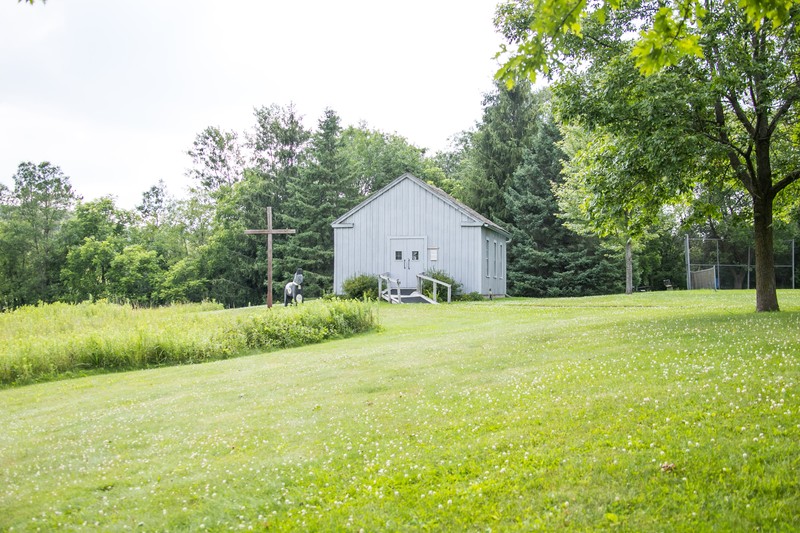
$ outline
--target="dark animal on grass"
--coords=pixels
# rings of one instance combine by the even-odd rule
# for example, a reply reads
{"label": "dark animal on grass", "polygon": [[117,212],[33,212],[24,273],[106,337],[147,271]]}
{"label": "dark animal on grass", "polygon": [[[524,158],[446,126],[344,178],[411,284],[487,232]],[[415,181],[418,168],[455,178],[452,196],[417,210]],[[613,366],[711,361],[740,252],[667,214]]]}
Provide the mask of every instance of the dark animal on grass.
{"label": "dark animal on grass", "polygon": [[298,268],[292,281],[286,284],[284,291],[284,305],[287,306],[291,303],[291,304],[295,305],[303,302],[302,288],[303,278],[302,269]]}

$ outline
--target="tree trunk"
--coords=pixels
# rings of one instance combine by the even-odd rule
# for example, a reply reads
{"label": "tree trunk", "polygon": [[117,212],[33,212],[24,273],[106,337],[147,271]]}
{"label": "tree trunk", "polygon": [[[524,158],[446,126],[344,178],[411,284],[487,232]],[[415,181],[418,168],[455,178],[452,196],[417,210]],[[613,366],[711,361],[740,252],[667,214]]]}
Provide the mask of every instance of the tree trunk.
{"label": "tree trunk", "polygon": [[754,218],[755,263],[756,276],[756,312],[779,311],[776,288],[773,229],[773,201],[771,197],[765,195],[761,197],[753,197]]}
{"label": "tree trunk", "polygon": [[632,248],[632,240],[628,238],[625,245],[625,256],[626,278],[626,294],[633,294],[633,271]]}

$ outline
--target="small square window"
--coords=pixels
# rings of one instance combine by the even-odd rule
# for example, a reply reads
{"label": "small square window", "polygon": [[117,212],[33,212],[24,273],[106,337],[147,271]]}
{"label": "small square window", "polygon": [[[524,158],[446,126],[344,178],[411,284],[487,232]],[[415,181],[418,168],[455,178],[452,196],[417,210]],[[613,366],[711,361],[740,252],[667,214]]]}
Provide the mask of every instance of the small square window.
{"label": "small square window", "polygon": [[412,251],[411,254],[411,260],[414,261],[419,261],[419,257],[420,255],[419,251]]}
{"label": "small square window", "polygon": [[401,251],[395,251],[395,260],[399,261],[403,260],[403,252]]}

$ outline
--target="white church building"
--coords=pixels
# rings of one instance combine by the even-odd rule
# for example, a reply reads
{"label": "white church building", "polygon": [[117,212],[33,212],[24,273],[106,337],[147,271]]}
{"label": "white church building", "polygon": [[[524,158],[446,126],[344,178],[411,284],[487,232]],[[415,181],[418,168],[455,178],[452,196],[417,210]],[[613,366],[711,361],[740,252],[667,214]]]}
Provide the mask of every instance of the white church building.
{"label": "white church building", "polygon": [[486,296],[503,296],[506,292],[506,256],[510,233],[441,190],[407,173],[396,179],[333,222],[334,238],[334,292],[342,295],[342,282],[356,275],[389,273],[391,278],[400,279],[400,287],[417,287],[417,275],[430,270],[444,271],[462,285],[462,293],[476,292]]}

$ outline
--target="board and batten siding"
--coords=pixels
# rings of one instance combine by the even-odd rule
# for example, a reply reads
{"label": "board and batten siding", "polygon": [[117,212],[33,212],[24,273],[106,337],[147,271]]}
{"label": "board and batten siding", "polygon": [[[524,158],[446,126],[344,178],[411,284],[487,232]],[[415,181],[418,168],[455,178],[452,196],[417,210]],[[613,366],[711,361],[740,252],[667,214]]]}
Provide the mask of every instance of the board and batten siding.
{"label": "board and batten siding", "polygon": [[482,248],[481,255],[481,279],[480,284],[481,288],[479,292],[484,295],[491,294],[497,296],[501,296],[505,295],[507,274],[506,267],[506,258],[508,240],[505,236],[488,228],[482,228],[481,235],[481,244]]}
{"label": "board and batten siding", "polygon": [[[399,274],[391,271],[392,250],[390,240],[394,238],[421,238],[425,244],[421,252],[423,270],[435,269],[444,271],[461,283],[463,291],[487,294],[490,287],[495,295],[505,294],[505,279],[485,278],[485,239],[489,236],[491,243],[502,241],[505,252],[507,239],[504,235],[483,226],[481,222],[443,197],[444,193],[436,193],[425,183],[406,173],[334,222],[334,291],[341,295],[343,281],[357,274],[380,274],[388,271],[396,278]],[[436,250],[436,260],[431,260],[431,250]]]}

